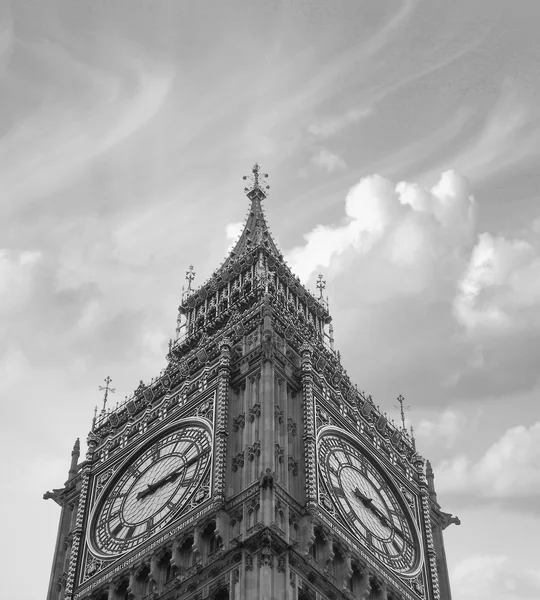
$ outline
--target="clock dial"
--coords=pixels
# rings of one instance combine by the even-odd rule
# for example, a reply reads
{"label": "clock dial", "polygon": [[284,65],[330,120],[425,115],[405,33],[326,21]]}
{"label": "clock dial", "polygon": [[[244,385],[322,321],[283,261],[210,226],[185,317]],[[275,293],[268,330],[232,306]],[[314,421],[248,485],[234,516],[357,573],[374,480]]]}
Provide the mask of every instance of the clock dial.
{"label": "clock dial", "polygon": [[206,427],[196,422],[188,422],[168,429],[139,449],[119,471],[104,490],[92,515],[89,542],[93,549],[100,555],[116,555],[130,550],[168,524],[173,517],[178,514],[190,499],[209,467],[211,456],[211,435]]}
{"label": "clock dial", "polygon": [[319,441],[319,463],[322,477],[335,504],[342,515],[362,540],[377,557],[390,567],[404,574],[412,574],[418,570],[420,563],[420,546],[416,529],[399,494],[375,465],[357,446],[342,436],[328,433],[322,435]]}

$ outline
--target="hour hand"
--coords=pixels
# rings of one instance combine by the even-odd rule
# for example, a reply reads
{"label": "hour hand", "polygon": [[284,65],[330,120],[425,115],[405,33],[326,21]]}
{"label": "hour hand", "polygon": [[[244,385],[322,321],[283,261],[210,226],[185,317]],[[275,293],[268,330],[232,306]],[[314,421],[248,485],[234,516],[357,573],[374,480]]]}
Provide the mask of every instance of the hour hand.
{"label": "hour hand", "polygon": [[357,487],[354,492],[355,497],[359,499],[363,503],[365,507],[369,508],[374,514],[378,516],[381,521],[383,525],[388,526],[389,524],[387,517],[373,504],[373,500],[364,495]]}
{"label": "hour hand", "polygon": [[361,501],[366,507],[373,510],[374,508],[373,504],[372,503],[373,501],[362,493],[357,487],[353,492],[355,497]]}

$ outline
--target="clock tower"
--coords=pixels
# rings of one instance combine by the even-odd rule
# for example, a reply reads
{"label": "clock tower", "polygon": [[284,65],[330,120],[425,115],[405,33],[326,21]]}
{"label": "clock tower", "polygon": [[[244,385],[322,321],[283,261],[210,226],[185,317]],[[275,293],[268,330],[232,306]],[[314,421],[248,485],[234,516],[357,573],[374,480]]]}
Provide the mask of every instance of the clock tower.
{"label": "clock tower", "polygon": [[328,307],[321,295],[314,297],[291,272],[270,233],[262,207],[266,194],[265,176],[255,164],[246,192],[251,204],[244,231],[224,262],[200,288],[191,290],[192,269],[188,272],[189,286],[180,306],[176,340],[171,343],[165,369],[148,384],[142,383],[123,404],[96,417],[87,439],[87,452],[82,462],[76,441],[65,487],[44,494],[61,505],[60,523],[47,600],[451,600],[442,531],[455,517],[441,511],[435,492],[432,467],[416,452],[414,441],[403,428],[396,428],[351,381],[334,349]]}

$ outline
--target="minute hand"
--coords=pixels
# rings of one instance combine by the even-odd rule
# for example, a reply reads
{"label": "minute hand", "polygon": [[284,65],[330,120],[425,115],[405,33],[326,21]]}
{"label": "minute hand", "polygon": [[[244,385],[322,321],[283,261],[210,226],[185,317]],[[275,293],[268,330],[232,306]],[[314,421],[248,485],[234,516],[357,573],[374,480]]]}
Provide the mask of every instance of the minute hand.
{"label": "minute hand", "polygon": [[179,468],[174,470],[157,481],[147,485],[146,489],[139,492],[136,497],[137,499],[141,499],[151,494],[156,490],[170,482],[174,481],[190,466],[198,461],[209,452],[208,448],[198,455],[192,458]]}

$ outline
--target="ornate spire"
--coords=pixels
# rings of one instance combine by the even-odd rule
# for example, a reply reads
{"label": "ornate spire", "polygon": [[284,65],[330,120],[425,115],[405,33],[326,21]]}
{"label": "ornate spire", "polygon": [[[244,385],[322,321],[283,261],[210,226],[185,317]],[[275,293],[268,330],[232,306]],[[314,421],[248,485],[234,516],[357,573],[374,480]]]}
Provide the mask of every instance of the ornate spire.
{"label": "ornate spire", "polygon": [[242,178],[250,184],[244,188],[244,190],[251,203],[247,219],[240,237],[231,251],[221,268],[226,266],[248,252],[256,246],[264,246],[273,254],[278,258],[282,259],[282,255],[272,238],[262,207],[262,202],[267,196],[267,191],[271,187],[263,181],[268,177],[268,173],[262,173],[259,165],[256,162],[252,169],[251,175],[246,175]]}

